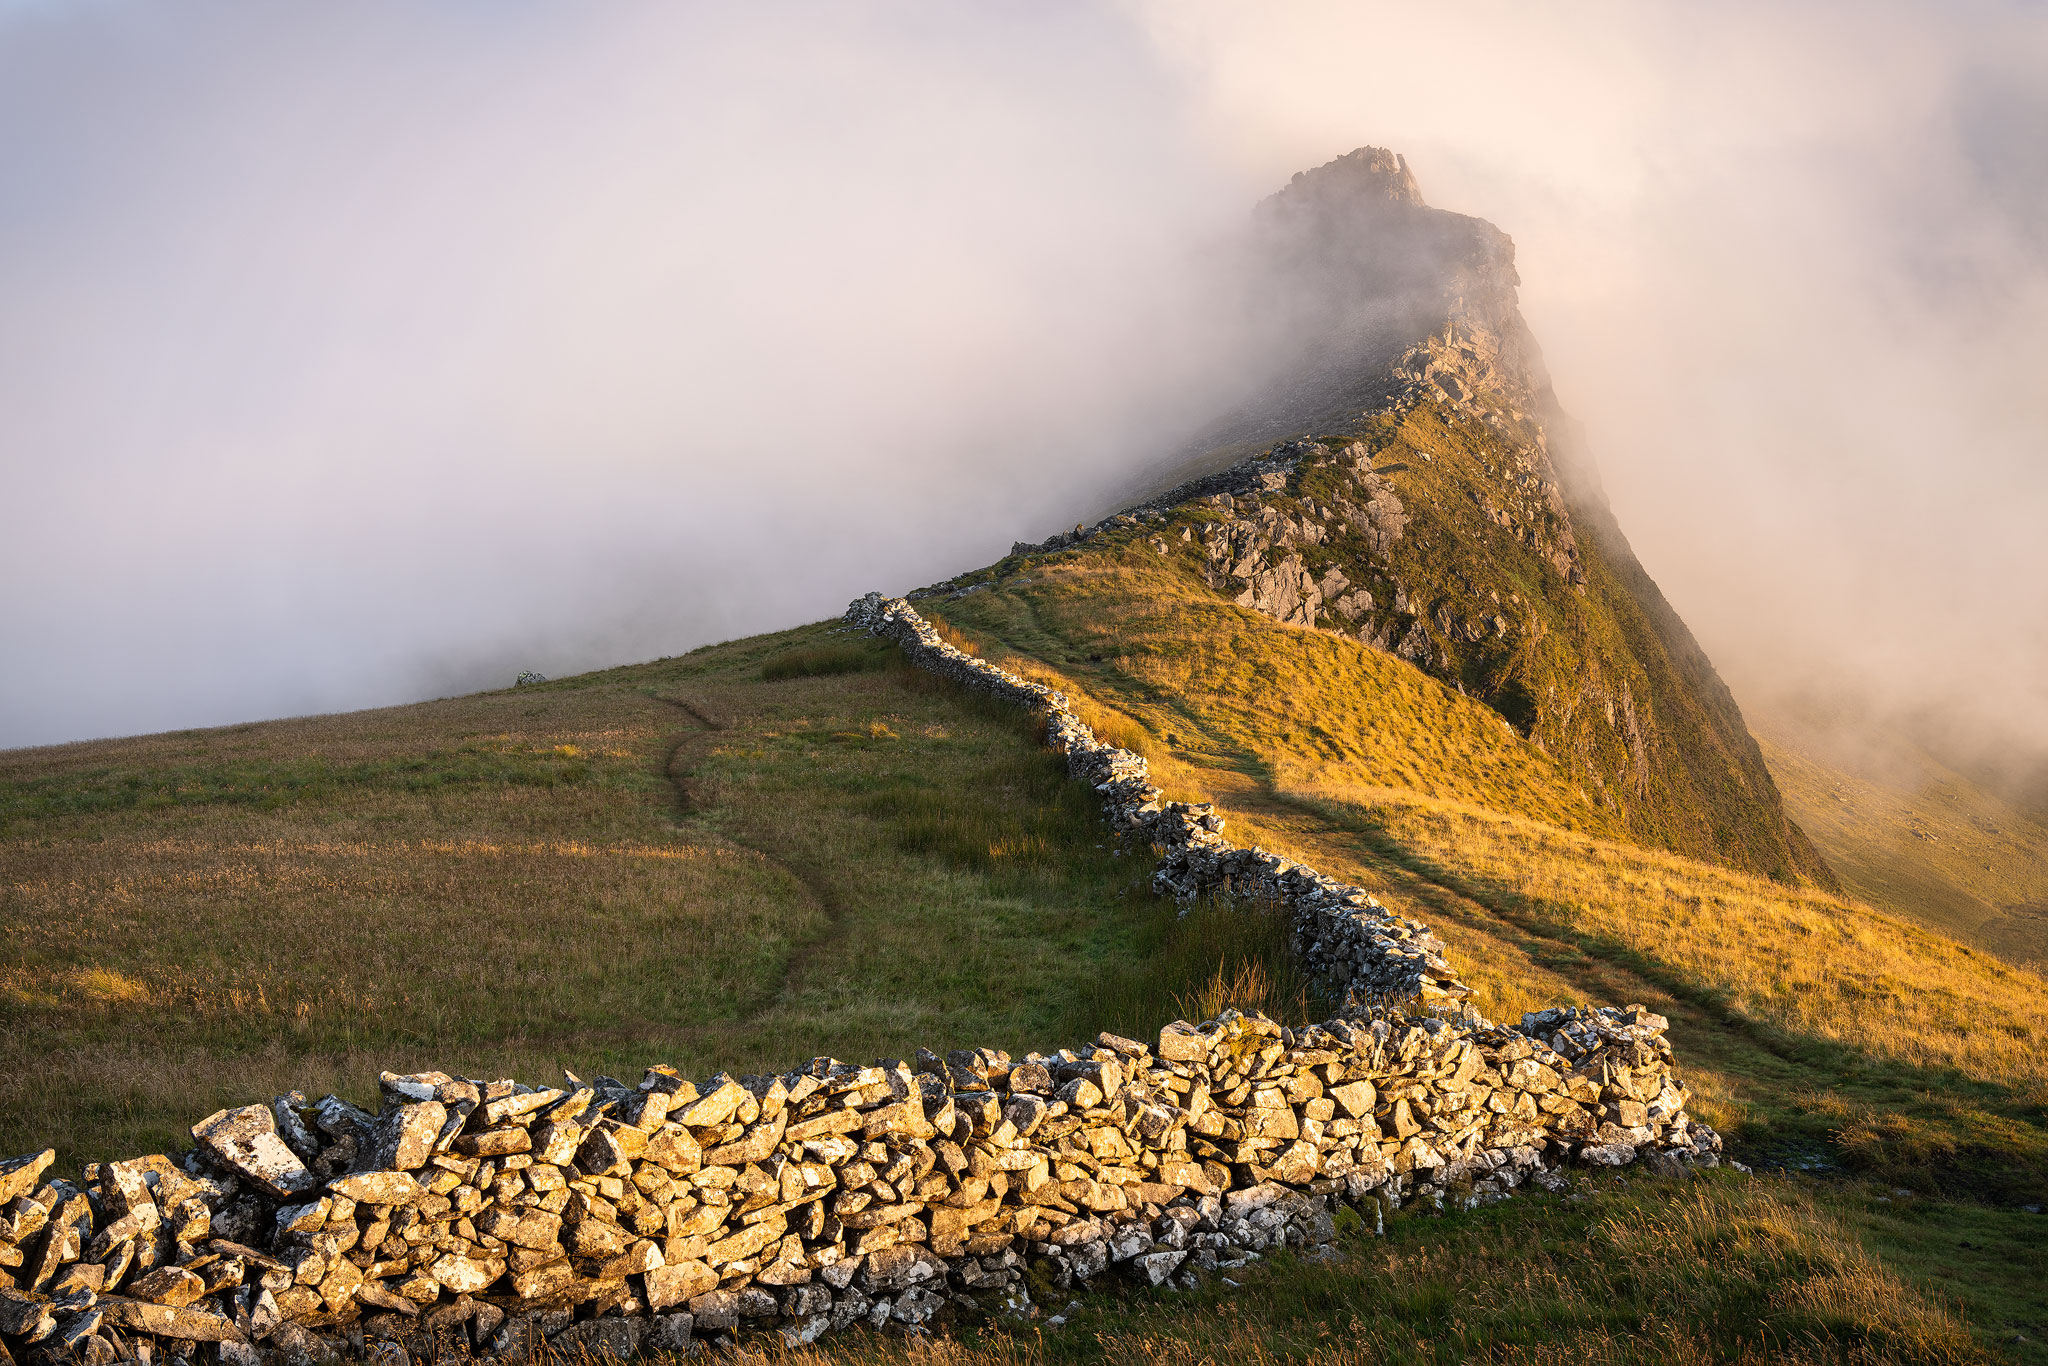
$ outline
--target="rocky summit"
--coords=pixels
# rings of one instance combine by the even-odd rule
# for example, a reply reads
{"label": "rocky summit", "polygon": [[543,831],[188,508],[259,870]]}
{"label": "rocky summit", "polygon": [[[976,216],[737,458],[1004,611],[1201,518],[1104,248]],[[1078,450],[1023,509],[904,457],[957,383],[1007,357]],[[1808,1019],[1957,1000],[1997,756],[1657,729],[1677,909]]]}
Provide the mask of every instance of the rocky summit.
{"label": "rocky summit", "polygon": [[1575,423],[1562,407],[1518,303],[1513,241],[1488,222],[1428,206],[1404,160],[1381,148],[1363,148],[1297,177],[1258,209],[1255,237],[1268,282],[1263,329],[1277,336],[1278,379],[1187,447],[1153,464],[1122,513],[1042,542],[1016,544],[1012,556],[1055,553],[1117,529],[1202,512],[1197,558],[1186,566],[1214,592],[1291,624],[1340,632],[1397,655],[1498,711],[1517,731],[1560,761],[1629,838],[1791,882],[1835,886],[1832,871],[1791,819],[1731,693],[1621,534]]}

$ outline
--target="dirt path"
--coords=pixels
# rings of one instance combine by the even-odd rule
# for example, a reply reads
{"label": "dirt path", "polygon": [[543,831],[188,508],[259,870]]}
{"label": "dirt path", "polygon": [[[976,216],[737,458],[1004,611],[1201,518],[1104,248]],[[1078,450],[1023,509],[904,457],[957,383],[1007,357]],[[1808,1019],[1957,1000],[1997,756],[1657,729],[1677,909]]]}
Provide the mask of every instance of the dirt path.
{"label": "dirt path", "polygon": [[[756,844],[735,838],[729,831],[719,830],[719,838],[748,851],[785,875],[820,914],[822,923],[816,932],[793,943],[779,983],[742,1004],[734,1016],[737,1024],[752,1024],[795,999],[830,945],[840,941],[850,914],[845,901],[815,872]],[[654,699],[675,709],[692,722],[694,727],[681,733],[666,747],[661,770],[674,792],[679,819],[703,817],[710,805],[691,778],[717,734],[728,731],[732,724],[697,702],[676,696],[652,694]]]}

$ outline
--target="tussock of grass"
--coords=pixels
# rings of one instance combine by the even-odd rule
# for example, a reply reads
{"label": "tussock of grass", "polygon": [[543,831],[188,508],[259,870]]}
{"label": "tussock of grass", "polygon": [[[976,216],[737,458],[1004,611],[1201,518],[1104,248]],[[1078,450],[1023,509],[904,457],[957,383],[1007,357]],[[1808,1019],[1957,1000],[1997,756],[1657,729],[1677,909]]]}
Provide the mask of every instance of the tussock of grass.
{"label": "tussock of grass", "polygon": [[857,644],[840,642],[797,647],[782,652],[763,662],[759,677],[768,682],[886,669],[893,661],[891,652],[870,644]]}
{"label": "tussock of grass", "polygon": [[1093,976],[1069,1013],[1076,1020],[1103,1021],[1100,1027],[1133,1037],[1149,1037],[1173,1019],[1203,1022],[1228,1007],[1259,1010],[1276,1019],[1299,1021],[1328,1018],[1336,1004],[1320,985],[1304,975],[1294,954],[1286,913],[1268,906],[1203,902],[1182,916],[1164,908],[1132,957]]}

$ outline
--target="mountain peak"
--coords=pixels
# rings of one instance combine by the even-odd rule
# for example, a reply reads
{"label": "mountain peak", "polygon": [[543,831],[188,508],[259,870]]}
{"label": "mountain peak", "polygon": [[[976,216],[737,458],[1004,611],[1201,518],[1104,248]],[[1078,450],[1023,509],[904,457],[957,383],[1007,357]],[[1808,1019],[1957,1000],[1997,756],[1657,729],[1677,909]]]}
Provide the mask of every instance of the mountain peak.
{"label": "mountain peak", "polygon": [[1268,205],[1286,208],[1308,205],[1319,207],[1374,208],[1387,204],[1427,207],[1416,181],[1402,155],[1382,147],[1363,146],[1311,170],[1295,173],[1287,186],[1264,202]]}

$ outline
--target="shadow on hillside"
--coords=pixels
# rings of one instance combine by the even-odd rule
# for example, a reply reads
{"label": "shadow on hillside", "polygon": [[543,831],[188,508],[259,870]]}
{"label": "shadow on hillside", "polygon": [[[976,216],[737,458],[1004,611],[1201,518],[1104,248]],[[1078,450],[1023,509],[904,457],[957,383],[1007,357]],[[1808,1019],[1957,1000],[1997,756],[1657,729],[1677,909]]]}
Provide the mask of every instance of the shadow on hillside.
{"label": "shadow on hillside", "polygon": [[[1675,1021],[1674,1037],[1692,1031],[1703,1055],[1727,1055],[1732,1069],[1753,1078],[1761,1071],[1774,1095],[1727,1135],[1745,1161],[1811,1170],[1850,1170],[1906,1187],[2011,1204],[2040,1202],[2048,1193],[2048,1108],[2018,1089],[1969,1077],[1953,1068],[1918,1065],[1876,1055],[1836,1039],[1785,1028],[1747,1012],[1730,994],[1629,943],[1559,923],[1538,902],[1503,880],[1453,870],[1403,843],[1376,821],[1338,818],[1320,806],[1293,802],[1360,842],[1366,852],[1499,919],[1525,936],[1630,974],[1682,1004],[1693,1019]],[[1743,1064],[1743,1053],[1768,1055],[1768,1068]]]}

